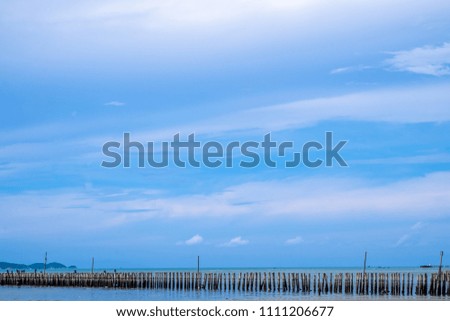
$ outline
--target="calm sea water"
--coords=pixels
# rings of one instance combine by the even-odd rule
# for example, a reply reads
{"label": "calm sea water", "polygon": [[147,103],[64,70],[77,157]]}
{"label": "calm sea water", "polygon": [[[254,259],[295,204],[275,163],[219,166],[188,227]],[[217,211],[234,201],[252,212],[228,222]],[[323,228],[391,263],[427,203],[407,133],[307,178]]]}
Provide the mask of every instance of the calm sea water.
{"label": "calm sea water", "polygon": [[[118,289],[96,288],[69,288],[16,286],[0,286],[0,301],[25,301],[29,300],[38,301],[155,301],[200,300],[204,301],[217,300],[450,300],[449,297],[438,298],[426,296],[399,296],[379,295],[369,296],[338,294],[317,295],[312,293],[306,294],[301,293],[263,292],[217,291],[193,291]],[[277,272],[281,271],[286,272],[321,273],[361,272],[361,268],[288,268],[270,269],[252,268],[250,269],[203,269],[202,272]],[[393,268],[379,268],[368,268],[366,272],[379,272],[390,273],[394,272],[409,273],[428,273],[437,272],[437,268],[423,269],[412,267]],[[119,271],[194,271],[191,269],[123,269]]]}

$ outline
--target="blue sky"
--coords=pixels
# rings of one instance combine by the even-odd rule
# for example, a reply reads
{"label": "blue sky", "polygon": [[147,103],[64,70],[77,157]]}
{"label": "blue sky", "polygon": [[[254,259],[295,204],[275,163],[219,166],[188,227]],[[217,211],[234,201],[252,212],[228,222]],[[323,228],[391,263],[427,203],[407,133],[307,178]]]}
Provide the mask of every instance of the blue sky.
{"label": "blue sky", "polygon": [[[178,1],[22,1],[0,1],[0,106],[2,113],[0,132],[0,260],[30,263],[41,260],[46,250],[50,260],[87,267],[93,255],[99,267],[195,267],[198,254],[206,267],[358,266],[367,250],[369,265],[402,265],[437,264],[440,249],[450,254],[450,48],[450,4],[446,1],[344,1],[238,0],[215,2],[198,0]],[[193,132],[201,142],[260,141],[269,132],[275,141],[293,141],[297,147],[310,140],[323,141],[326,131],[332,131],[336,140],[349,140],[341,152],[349,167],[292,168],[259,166],[255,168],[136,168],[102,168],[102,145],[109,140],[121,141],[124,131],[140,143],[168,141],[178,132],[184,138]]]}

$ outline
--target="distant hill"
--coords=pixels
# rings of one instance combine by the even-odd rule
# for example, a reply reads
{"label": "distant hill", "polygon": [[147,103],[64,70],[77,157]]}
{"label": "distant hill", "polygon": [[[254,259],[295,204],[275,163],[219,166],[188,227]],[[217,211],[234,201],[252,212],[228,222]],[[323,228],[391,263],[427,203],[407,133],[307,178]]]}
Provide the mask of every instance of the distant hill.
{"label": "distant hill", "polygon": [[[29,265],[13,263],[5,262],[0,262],[0,269],[22,270],[26,270],[28,269],[35,270],[33,269],[42,270],[44,269],[44,264],[42,263],[36,263]],[[68,267],[60,263],[56,262],[51,262],[53,263],[48,263],[46,268],[49,269],[65,269],[69,268],[72,269],[76,269],[76,266],[70,266]]]}
{"label": "distant hill", "polygon": [[5,262],[0,262],[0,269],[27,269],[30,268],[26,265],[22,264],[11,263]]}
{"label": "distant hill", "polygon": [[[66,266],[60,263],[54,262],[47,264],[47,269],[62,269],[67,268]],[[29,264],[29,268],[34,269],[44,269],[44,264],[42,263],[35,263],[30,265]]]}

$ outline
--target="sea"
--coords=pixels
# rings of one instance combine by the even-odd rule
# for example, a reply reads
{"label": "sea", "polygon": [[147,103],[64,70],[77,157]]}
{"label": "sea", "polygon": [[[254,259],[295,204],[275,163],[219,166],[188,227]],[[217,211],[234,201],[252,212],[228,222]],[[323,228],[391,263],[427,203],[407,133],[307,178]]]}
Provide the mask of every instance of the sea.
{"label": "sea", "polygon": [[[0,301],[230,301],[281,301],[286,300],[293,301],[352,300],[389,300],[393,301],[410,300],[419,300],[423,301],[436,300],[450,300],[449,296],[436,297],[412,295],[408,296],[374,295],[336,294],[298,293],[287,292],[233,291],[190,290],[140,289],[87,288],[53,287],[11,286],[0,286]],[[332,274],[341,273],[353,273],[362,272],[361,267],[318,267],[316,268],[226,268],[201,269],[201,273],[216,272],[234,273],[245,272],[293,272],[317,274],[322,273]],[[430,274],[438,271],[437,267],[426,268],[412,267],[368,267],[366,273],[392,273],[396,272],[403,273],[422,274],[426,273]],[[117,269],[118,272],[195,272],[195,269]],[[95,272],[107,271],[112,273],[113,269],[99,269]],[[73,272],[73,270],[55,270],[52,272]],[[91,270],[84,270],[80,269],[79,272],[88,272]],[[449,265],[442,270],[450,270]]]}

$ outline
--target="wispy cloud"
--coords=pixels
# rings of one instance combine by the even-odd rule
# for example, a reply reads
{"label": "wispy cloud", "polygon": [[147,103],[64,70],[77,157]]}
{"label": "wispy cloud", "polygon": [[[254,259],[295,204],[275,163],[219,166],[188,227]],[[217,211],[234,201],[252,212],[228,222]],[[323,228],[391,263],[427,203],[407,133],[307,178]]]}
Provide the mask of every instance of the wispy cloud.
{"label": "wispy cloud", "polygon": [[[165,140],[172,139],[175,133],[195,133],[200,136],[232,135],[259,132],[263,133],[308,127],[323,121],[338,120],[404,123],[442,122],[450,121],[450,95],[448,95],[450,84],[441,84],[433,86],[411,87],[366,91],[331,97],[294,101],[290,103],[274,105],[226,113],[219,117],[206,117],[197,121],[187,121],[183,124],[175,126],[169,121],[162,119],[165,126],[151,131],[142,130],[142,126],[134,126],[133,139],[144,142],[150,137],[154,140]],[[6,145],[0,146],[2,156],[10,158],[20,154],[22,159],[36,159],[38,154],[48,155],[56,149],[53,143],[46,144],[42,141],[52,141],[56,132],[59,136],[68,137],[64,142],[65,148],[73,154],[73,149],[77,148],[77,154],[82,156],[83,150],[87,153],[98,152],[103,143],[115,137],[97,135],[74,139],[73,136],[85,135],[99,126],[99,121],[88,125],[84,124],[77,126],[62,122],[49,127],[39,126],[34,128],[18,130],[11,132],[0,132],[0,141],[4,141]],[[24,142],[29,145],[30,137],[37,140],[33,146],[26,146]],[[105,121],[103,128],[110,128],[111,124]],[[61,154],[59,145],[57,152]],[[49,161],[46,155],[45,161]]]}
{"label": "wispy cloud", "polygon": [[330,97],[300,100],[287,103],[230,112],[219,117],[211,117],[188,123],[180,126],[163,128],[151,131],[140,131],[136,130],[133,136],[136,140],[145,141],[150,137],[163,140],[171,139],[175,133],[190,133],[194,131],[198,135],[228,135],[232,137],[239,135],[271,132],[310,127],[322,122],[335,120],[398,123],[403,124],[450,121],[450,97],[448,93],[450,89],[450,83],[430,86],[414,86],[358,92]]}
{"label": "wispy cloud", "polygon": [[411,230],[418,230],[422,229],[425,225],[426,224],[421,221],[420,221],[416,223],[411,227]]}
{"label": "wispy cloud", "polygon": [[203,237],[198,234],[195,235],[189,239],[182,242],[180,243],[191,246],[189,245],[196,245],[202,243],[204,239],[203,238]]}
{"label": "wispy cloud", "polygon": [[118,101],[111,101],[106,103],[103,105],[108,106],[113,106],[115,107],[122,106],[126,105],[126,103]]}
{"label": "wispy cloud", "polygon": [[[253,109],[241,113],[236,119],[240,119],[246,123],[246,128],[263,128],[267,130],[278,130],[311,126],[321,121],[336,119],[341,119],[359,121],[377,121],[407,123],[412,123],[450,120],[450,98],[448,94],[450,84],[426,87],[400,88],[361,92],[338,96],[298,101],[286,104]],[[234,127],[244,124],[239,121],[233,121]]]}
{"label": "wispy cloud", "polygon": [[358,65],[356,66],[348,66],[344,67],[336,68],[330,71],[330,74],[337,74],[361,71],[374,68],[372,66],[362,65]]}
{"label": "wispy cloud", "polygon": [[405,244],[405,243],[413,238],[418,232],[418,231],[422,229],[425,225],[426,224],[421,221],[419,221],[417,222],[409,228],[409,231],[401,236],[394,245],[394,247],[398,247]]}
{"label": "wispy cloud", "polygon": [[[58,226],[61,233],[76,229],[87,230],[111,229],[119,226],[158,219],[175,220],[182,218],[213,218],[217,220],[233,217],[251,217],[257,215],[261,220],[268,221],[282,217],[288,217],[292,220],[350,220],[367,216],[387,219],[419,219],[450,216],[450,172],[438,172],[421,177],[417,177],[384,184],[359,179],[325,178],[316,177],[312,179],[293,177],[289,179],[251,182],[227,187],[217,193],[189,194],[171,197],[158,193],[151,195],[135,191],[119,197],[107,197],[92,190],[72,192],[66,190],[12,195],[0,195],[0,225],[7,226],[9,231],[16,233],[28,233],[32,234],[49,233],[48,226],[49,221]],[[199,244],[204,239],[198,234],[183,242],[187,245]],[[248,242],[240,237],[236,237],[226,244],[231,245],[238,245]],[[406,232],[416,231],[424,225],[418,223]],[[31,224],[24,225],[23,220]]]}
{"label": "wispy cloud", "polygon": [[450,43],[445,43],[441,46],[427,46],[415,48],[411,50],[400,51],[392,52],[393,57],[385,61],[388,66],[394,70],[399,71],[405,71],[413,73],[437,76],[443,76],[450,75]]}
{"label": "wispy cloud", "polygon": [[240,236],[233,238],[229,241],[225,243],[222,244],[222,246],[229,247],[238,246],[247,245],[249,242],[249,240],[242,239],[242,237]]}
{"label": "wispy cloud", "polygon": [[304,242],[304,239],[300,236],[296,236],[296,237],[286,240],[285,243],[287,245],[292,245],[299,244]]}
{"label": "wispy cloud", "polygon": [[411,236],[409,234],[405,234],[401,236],[395,244],[394,247],[397,247],[402,245],[407,241],[409,240]]}
{"label": "wispy cloud", "polygon": [[122,25],[137,25],[141,27],[184,27],[202,25],[212,26],[232,21],[239,21],[262,13],[284,12],[289,13],[295,10],[300,10],[313,5],[314,1],[276,0],[245,1],[239,0],[230,0],[226,2],[213,2],[205,0],[186,0],[181,3],[161,0],[150,1],[142,0],[135,0],[131,3],[116,0],[110,1],[103,0],[91,1],[80,0],[76,4],[68,5],[55,4],[44,0],[45,5],[52,8],[51,12],[44,11],[38,6],[32,6],[33,9],[21,14],[16,13],[16,18],[26,18],[31,15],[31,11],[40,13],[31,21],[58,22],[88,21],[92,23],[99,23],[107,21]]}
{"label": "wispy cloud", "polygon": [[384,217],[419,217],[423,215],[437,216],[450,215],[450,172],[438,172],[421,177],[417,177],[380,185],[367,181],[356,179],[323,178],[305,179],[292,178],[285,180],[279,180],[251,182],[226,188],[223,192],[201,195],[190,195],[168,199],[160,199],[152,201],[158,212],[169,217],[190,216],[207,216],[220,217],[250,215],[263,213],[267,217],[288,216],[298,218],[309,218],[313,219],[358,217],[369,214]]}

